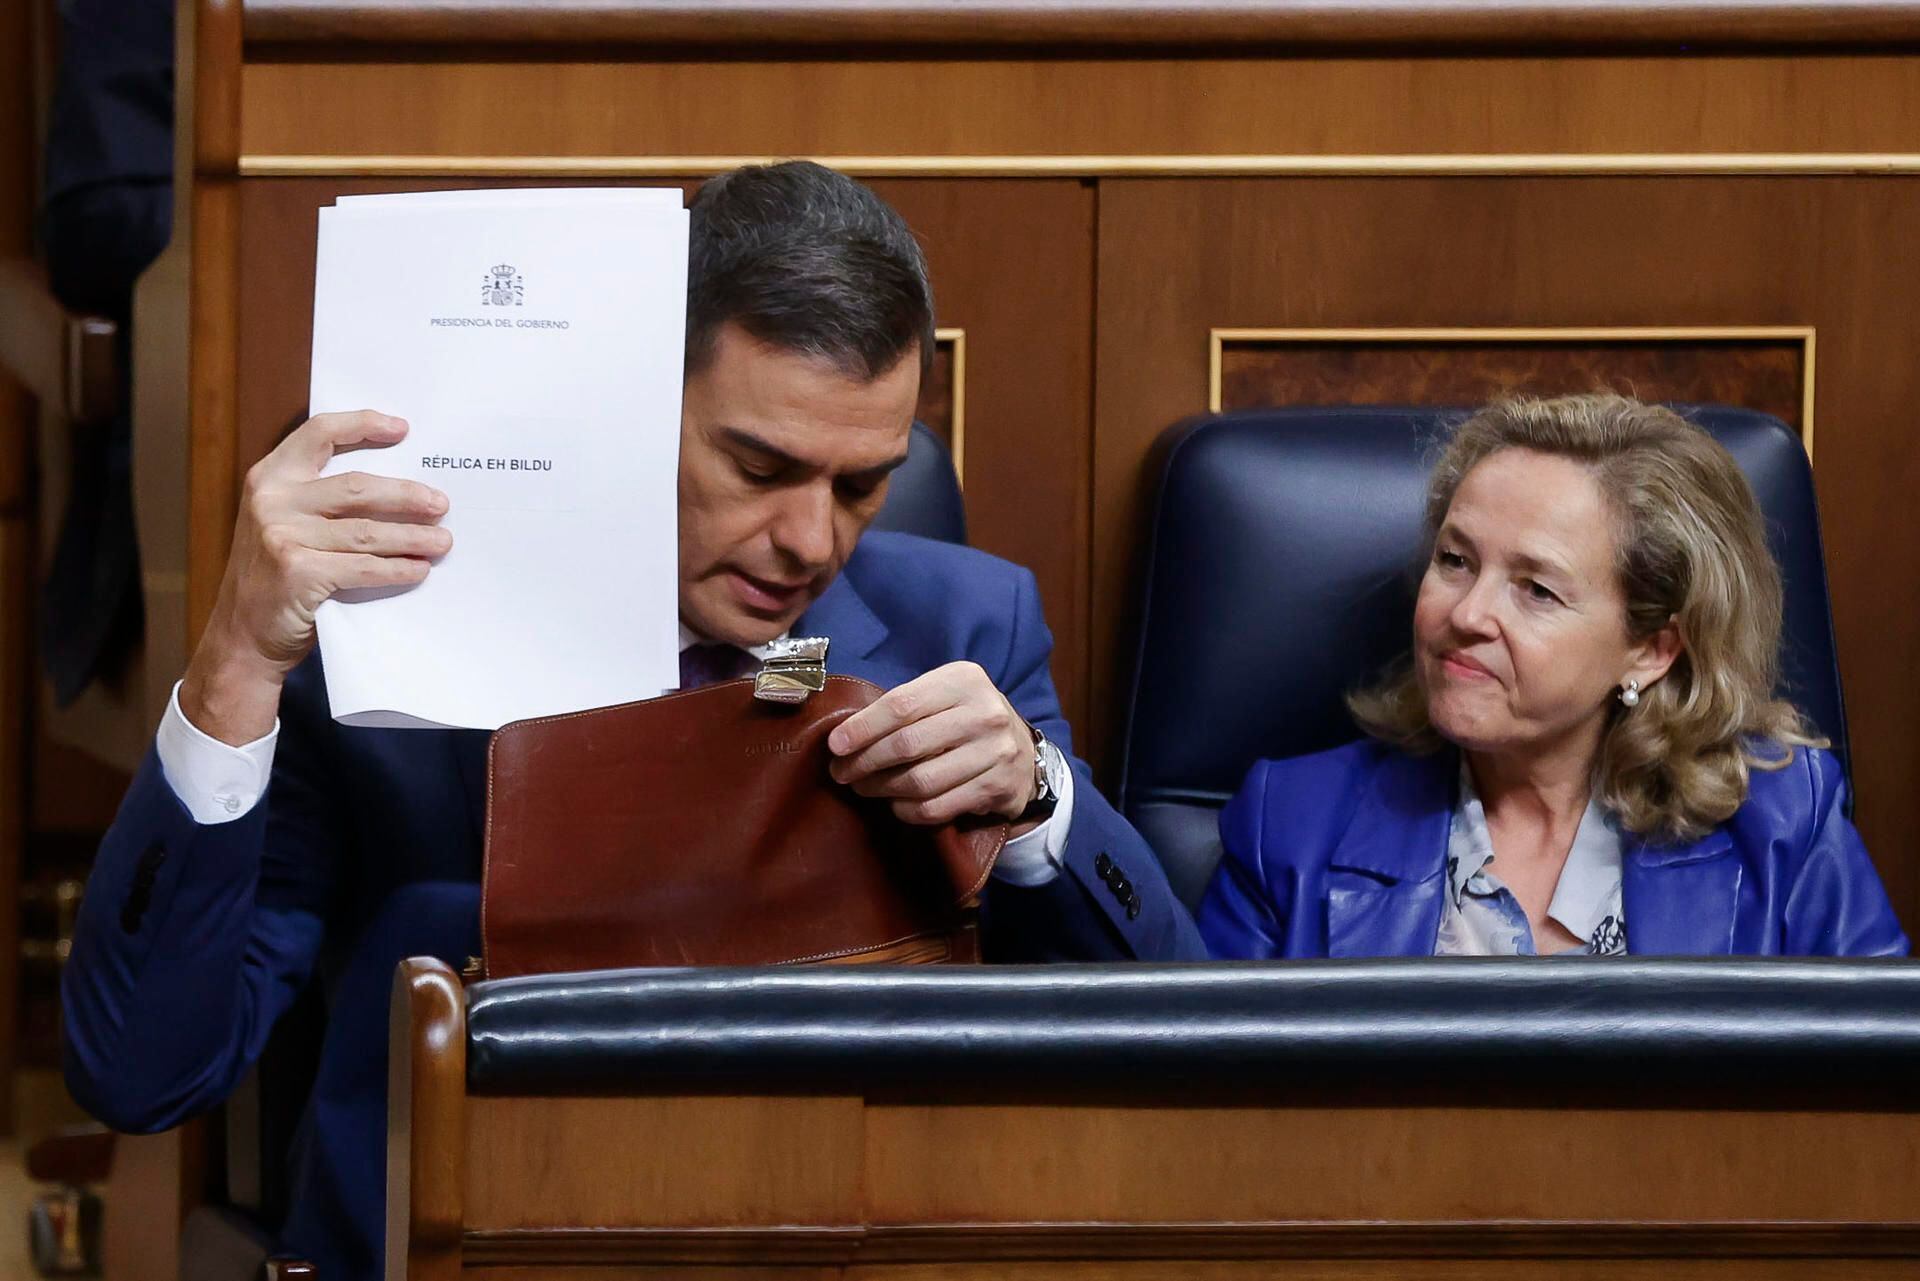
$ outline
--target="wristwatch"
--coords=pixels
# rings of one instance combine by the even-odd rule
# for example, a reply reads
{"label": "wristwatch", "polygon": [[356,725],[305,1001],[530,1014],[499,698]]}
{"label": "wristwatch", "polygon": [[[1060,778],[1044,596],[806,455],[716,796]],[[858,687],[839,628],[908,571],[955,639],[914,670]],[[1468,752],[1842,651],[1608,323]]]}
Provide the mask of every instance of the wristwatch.
{"label": "wristwatch", "polygon": [[1027,723],[1034,745],[1035,792],[1033,798],[1014,821],[1020,823],[1044,821],[1052,816],[1059,803],[1059,794],[1053,782],[1051,759],[1059,754],[1037,728]]}

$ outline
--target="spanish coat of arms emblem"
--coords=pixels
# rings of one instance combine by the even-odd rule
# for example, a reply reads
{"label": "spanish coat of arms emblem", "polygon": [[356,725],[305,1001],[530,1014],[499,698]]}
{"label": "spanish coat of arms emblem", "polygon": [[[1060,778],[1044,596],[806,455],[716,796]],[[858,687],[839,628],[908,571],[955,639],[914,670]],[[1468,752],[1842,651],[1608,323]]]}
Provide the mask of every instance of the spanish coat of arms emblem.
{"label": "spanish coat of arms emblem", "polygon": [[505,306],[523,305],[523,289],[522,278],[511,264],[500,264],[492,267],[489,275],[483,279],[481,294],[482,305]]}

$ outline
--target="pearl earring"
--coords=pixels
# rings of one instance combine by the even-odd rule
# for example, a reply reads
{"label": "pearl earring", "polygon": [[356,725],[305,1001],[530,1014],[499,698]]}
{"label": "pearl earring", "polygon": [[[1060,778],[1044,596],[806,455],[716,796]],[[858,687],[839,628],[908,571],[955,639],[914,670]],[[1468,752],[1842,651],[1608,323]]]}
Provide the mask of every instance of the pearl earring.
{"label": "pearl earring", "polygon": [[1623,685],[1618,695],[1619,701],[1625,706],[1629,708],[1635,707],[1640,700],[1640,689],[1639,682],[1635,679],[1628,679]]}

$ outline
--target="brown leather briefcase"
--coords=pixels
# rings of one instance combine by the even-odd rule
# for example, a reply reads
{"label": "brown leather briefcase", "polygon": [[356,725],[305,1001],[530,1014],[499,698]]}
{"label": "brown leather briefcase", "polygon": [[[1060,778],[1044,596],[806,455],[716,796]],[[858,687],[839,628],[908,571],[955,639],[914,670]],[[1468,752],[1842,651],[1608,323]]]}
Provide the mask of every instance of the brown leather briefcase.
{"label": "brown leather briefcase", "polygon": [[738,965],[828,961],[905,963],[978,960],[977,898],[1006,839],[1006,823],[928,829],[900,823],[885,804],[863,798],[829,778],[826,738],[834,726],[881,694],[877,686],[851,677],[827,676],[820,691],[789,707],[756,699],[751,677],[621,706],[513,723],[495,733],[490,753],[482,912],[483,974],[487,977],[659,965]]}

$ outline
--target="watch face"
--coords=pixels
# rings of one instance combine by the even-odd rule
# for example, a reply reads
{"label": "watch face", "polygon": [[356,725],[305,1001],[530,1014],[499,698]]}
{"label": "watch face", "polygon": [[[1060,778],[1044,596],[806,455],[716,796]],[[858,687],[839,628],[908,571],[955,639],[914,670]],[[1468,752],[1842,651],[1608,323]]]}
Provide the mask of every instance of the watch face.
{"label": "watch face", "polygon": [[1035,758],[1035,795],[1021,815],[1022,821],[1050,817],[1057,807],[1059,798],[1052,779],[1053,760],[1048,743],[1036,733],[1037,744]]}

